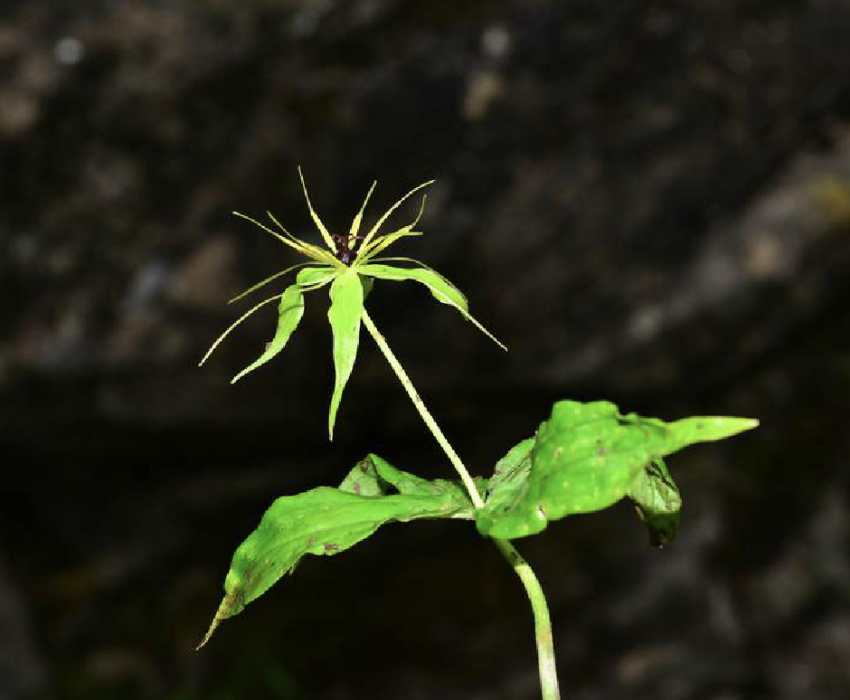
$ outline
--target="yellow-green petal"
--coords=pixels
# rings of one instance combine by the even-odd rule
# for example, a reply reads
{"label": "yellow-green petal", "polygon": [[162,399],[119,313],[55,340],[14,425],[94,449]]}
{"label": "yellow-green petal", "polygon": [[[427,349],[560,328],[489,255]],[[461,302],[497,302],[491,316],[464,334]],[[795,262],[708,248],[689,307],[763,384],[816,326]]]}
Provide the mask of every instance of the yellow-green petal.
{"label": "yellow-green petal", "polygon": [[312,218],[329,248],[336,253],[337,248],[333,239],[318,215],[313,208],[306,186],[302,171],[299,165],[298,171],[307,204]]}

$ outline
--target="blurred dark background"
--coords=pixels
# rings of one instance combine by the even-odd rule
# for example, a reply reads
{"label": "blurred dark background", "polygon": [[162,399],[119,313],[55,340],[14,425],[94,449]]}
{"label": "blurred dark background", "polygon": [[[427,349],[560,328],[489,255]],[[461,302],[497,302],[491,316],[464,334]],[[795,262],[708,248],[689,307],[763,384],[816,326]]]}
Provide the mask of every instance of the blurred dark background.
{"label": "blurred dark background", "polygon": [[[278,242],[228,213],[273,211],[292,231],[313,235],[295,173],[302,163],[316,207],[333,227],[346,227],[373,178],[379,179],[371,216],[419,182],[434,177],[421,237],[396,249],[429,262],[466,290],[474,313],[512,348],[506,355],[418,288],[384,284],[371,296],[373,314],[473,472],[487,476],[502,453],[534,430],[557,398],[608,399],[647,415],[727,414],[759,417],[762,428],[719,445],[696,446],[669,461],[686,499],[681,539],[664,550],[651,549],[629,506],[557,523],[539,538],[518,542],[550,593],[565,698],[586,700],[836,700],[850,697],[850,430],[850,3],[838,0],[641,1],[243,0],[5,0],[0,7],[0,463],[0,698],[281,700],[362,698],[515,700],[538,697],[530,615],[520,586],[493,548],[457,522],[389,526],[344,556],[310,560],[221,630],[200,654],[192,651],[217,606],[231,554],[275,496],[336,482],[369,450],[423,475],[450,476],[448,466],[370,340],[365,340],[330,446],[325,431],[332,375],[325,303],[313,295],[298,333],[281,358],[231,388],[228,378],[256,356],[272,330],[273,311],[247,322],[200,371],[197,359],[240,310],[225,304],[234,293],[296,260]],[[415,203],[394,220],[410,221]]]}

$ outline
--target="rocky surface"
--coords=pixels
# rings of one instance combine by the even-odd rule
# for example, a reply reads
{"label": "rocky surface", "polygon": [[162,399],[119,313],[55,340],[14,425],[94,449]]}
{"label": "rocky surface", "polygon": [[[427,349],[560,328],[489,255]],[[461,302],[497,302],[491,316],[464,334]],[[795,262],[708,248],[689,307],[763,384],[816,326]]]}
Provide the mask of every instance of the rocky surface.
{"label": "rocky surface", "polygon": [[201,371],[194,366],[208,344],[238,313],[225,303],[235,292],[295,261],[274,240],[228,213],[273,211],[293,232],[312,230],[294,171],[302,163],[317,209],[337,228],[347,224],[373,178],[380,179],[373,210],[432,176],[424,232],[403,251],[428,261],[467,291],[474,313],[512,347],[506,356],[418,290],[387,285],[374,293],[374,316],[478,473],[536,427],[555,398],[609,398],[628,408],[666,417],[705,412],[759,416],[764,427],[721,448],[700,448],[674,464],[689,507],[681,543],[664,552],[648,551],[627,509],[562,523],[525,547],[551,591],[567,697],[840,699],[850,693],[850,535],[847,469],[850,322],[850,53],[850,6],[837,0],[769,2],[488,2],[145,0],[56,5],[32,0],[0,7],[0,440],[7,505],[0,516],[0,616],[13,615],[14,641],[0,658],[0,693],[15,697],[256,697],[535,698],[530,630],[520,590],[493,553],[452,524],[402,527],[344,558],[306,564],[283,588],[226,628],[217,644],[198,656],[190,651],[214,605],[230,552],[274,495],[336,480],[369,448],[404,466],[443,474],[442,461],[377,354],[366,342],[340,415],[338,442],[326,445],[323,420],[331,384],[327,322],[316,297],[285,357],[231,389],[226,380],[254,357],[269,335],[269,317],[246,324]]}

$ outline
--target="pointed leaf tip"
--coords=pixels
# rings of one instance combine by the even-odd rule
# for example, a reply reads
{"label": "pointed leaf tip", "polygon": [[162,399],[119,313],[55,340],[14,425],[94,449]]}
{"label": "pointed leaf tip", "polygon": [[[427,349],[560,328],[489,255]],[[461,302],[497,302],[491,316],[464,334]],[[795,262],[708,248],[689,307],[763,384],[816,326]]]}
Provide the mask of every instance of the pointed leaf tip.
{"label": "pointed leaf tip", "polygon": [[[218,608],[208,630],[199,644],[195,647],[195,651],[198,651],[207,644],[218,627],[224,619],[232,615],[227,613],[227,607],[229,604],[230,594],[226,594]],[[237,614],[240,610],[237,610],[231,614]]]}
{"label": "pointed leaf tip", "polygon": [[258,526],[235,551],[224,585],[225,595],[208,631],[197,648],[205,646],[222,621],[241,613],[244,608],[263,594],[286,574],[291,573],[303,556],[336,556],[373,534],[384,524],[422,519],[472,518],[473,506],[460,484],[444,480],[429,481],[396,469],[375,455],[370,455],[354,467],[339,488],[319,487],[303,493],[279,498],[269,507]]}
{"label": "pointed leaf tip", "polygon": [[668,425],[672,432],[673,440],[679,443],[682,447],[698,442],[718,441],[755,428],[760,424],[757,419],[720,416],[697,416],[678,420]]}
{"label": "pointed leaf tip", "polygon": [[497,465],[496,475],[491,479],[485,507],[476,511],[476,525],[483,536],[512,539],[540,533],[552,521],[574,514],[591,512],[607,508],[627,496],[635,501],[650,533],[652,544],[662,545],[674,539],[682,500],[661,458],[692,444],[719,440],[756,427],[758,420],[732,417],[692,417],[669,423],[631,413],[624,416],[614,404],[604,401],[587,403],[560,401],[554,405],[549,419],[541,425],[535,437],[519,445]]}

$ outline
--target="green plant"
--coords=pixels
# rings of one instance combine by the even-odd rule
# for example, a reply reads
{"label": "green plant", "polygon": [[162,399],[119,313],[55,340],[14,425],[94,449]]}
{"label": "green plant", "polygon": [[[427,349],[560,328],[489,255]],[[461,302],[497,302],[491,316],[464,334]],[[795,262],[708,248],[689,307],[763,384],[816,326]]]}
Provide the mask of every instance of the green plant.
{"label": "green plant", "polygon": [[236,550],[225,583],[225,596],[199,648],[205,644],[222,620],[236,615],[293,568],[304,555],[328,556],[339,554],[369,536],[385,523],[430,518],[451,518],[472,521],[482,536],[491,539],[521,580],[530,601],[535,622],[541,689],[544,700],[560,698],[551,626],[546,600],[536,576],[510,541],[542,532],[550,522],[572,514],[602,510],[625,498],[632,499],[655,544],[665,544],[675,538],[681,505],[679,493],[662,458],[694,443],[721,439],[757,426],[756,420],[726,417],[692,417],[670,423],[620,412],[614,403],[559,401],[534,435],[513,447],[496,465],[491,479],[473,478],[441,430],[363,305],[375,280],[414,281],[424,285],[439,302],[452,306],[501,347],[505,347],[470,315],[464,294],[436,271],[412,258],[380,256],[389,246],[405,237],[422,235],[414,229],[426,204],[424,200],[415,221],[391,233],[378,234],[380,227],[407,198],[431,182],[420,184],[397,201],[363,237],[359,235],[363,213],[376,184],[371,187],[347,234],[331,235],[313,208],[302,177],[301,182],[310,212],[328,250],[295,238],[269,212],[270,226],[238,213],[310,259],[259,282],[232,300],[238,300],[290,272],[300,268],[295,283],[251,308],[214,342],[201,364],[239,323],[267,304],[279,300],[277,331],[259,358],[233,378],[234,383],[281,352],[302,318],[305,293],[330,284],[329,319],[333,337],[333,356],[336,378],[330,405],[328,426],[331,439],[342,394],[353,368],[362,324],[373,338],[460,478],[460,483],[443,479],[427,480],[397,469],[373,453],[358,462],[337,488],[319,487],[297,495],[278,498],[265,513],[258,528]]}

